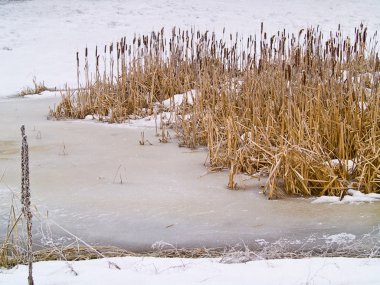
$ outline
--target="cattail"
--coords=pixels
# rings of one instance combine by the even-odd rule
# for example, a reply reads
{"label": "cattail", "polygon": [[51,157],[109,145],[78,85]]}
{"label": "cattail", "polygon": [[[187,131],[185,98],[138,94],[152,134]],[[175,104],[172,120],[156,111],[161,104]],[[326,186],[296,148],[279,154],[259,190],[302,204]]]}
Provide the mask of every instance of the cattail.
{"label": "cattail", "polygon": [[25,134],[25,128],[23,124],[21,127],[22,140],[21,159],[21,192],[22,212],[27,223],[27,249],[28,273],[29,271],[28,278],[28,285],[34,285],[33,279],[32,268],[33,261],[32,244],[32,214],[30,206],[31,206],[30,198],[29,167],[29,153],[28,148],[27,137]]}
{"label": "cattail", "polygon": [[306,85],[306,74],[305,70],[302,70],[302,84],[305,85]]}

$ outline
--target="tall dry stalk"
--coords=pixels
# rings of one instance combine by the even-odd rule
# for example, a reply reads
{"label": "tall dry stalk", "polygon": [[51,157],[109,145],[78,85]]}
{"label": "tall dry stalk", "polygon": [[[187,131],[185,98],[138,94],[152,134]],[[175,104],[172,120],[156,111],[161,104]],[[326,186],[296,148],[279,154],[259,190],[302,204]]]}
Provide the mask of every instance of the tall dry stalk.
{"label": "tall dry stalk", "polygon": [[28,277],[28,285],[34,285],[32,270],[33,259],[32,240],[32,214],[30,206],[31,205],[30,198],[30,192],[29,169],[29,153],[28,148],[27,137],[25,134],[25,128],[22,124],[21,130],[22,138],[21,161],[21,194],[22,212],[26,220],[27,224],[27,259],[29,272]]}

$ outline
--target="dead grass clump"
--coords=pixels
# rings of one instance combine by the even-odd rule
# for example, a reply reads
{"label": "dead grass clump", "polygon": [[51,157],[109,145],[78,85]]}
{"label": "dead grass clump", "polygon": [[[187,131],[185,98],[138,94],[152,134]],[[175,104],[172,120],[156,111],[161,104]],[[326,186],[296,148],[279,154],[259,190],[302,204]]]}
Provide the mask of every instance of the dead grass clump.
{"label": "dead grass clump", "polygon": [[[240,172],[252,175],[258,173],[269,175],[265,190],[271,198],[276,197],[278,188],[295,195],[336,195],[343,196],[349,187],[354,187],[363,192],[379,192],[380,90],[379,86],[380,68],[376,35],[370,38],[367,29],[362,24],[355,32],[355,39],[346,38],[340,29],[325,35],[318,29],[311,28],[292,34],[282,31],[270,36],[261,29],[260,35],[246,37],[224,33],[219,37],[214,33],[174,28],[169,36],[162,30],[146,36],[136,36],[130,44],[123,38],[115,45],[106,46],[102,55],[95,51],[95,74],[91,77],[89,73],[89,61],[86,48],[84,63],[84,85],[79,84],[80,65],[78,56],[78,91],[65,93],[62,101],[52,113],[55,117],[83,118],[88,115],[97,115],[101,120],[109,122],[122,122],[134,115],[144,116],[167,111],[174,112],[176,118],[174,126],[180,139],[180,144],[189,147],[208,145],[210,167],[214,169],[230,169],[228,188],[234,189],[238,187],[234,181],[235,175]],[[194,89],[196,94],[191,103],[184,101],[176,106],[174,94],[182,93]],[[166,99],[171,101],[169,110],[158,106]]]}
{"label": "dead grass clump", "polygon": [[[31,95],[35,94],[39,94],[45,91],[50,90],[52,91],[53,89],[45,86],[44,82],[41,82],[37,83],[37,81],[35,77],[33,79],[33,87],[26,87],[22,89],[18,95],[21,96]],[[55,88],[54,89],[55,91]]]}
{"label": "dead grass clump", "polygon": [[13,204],[10,209],[10,213],[8,218],[8,222],[7,231],[5,235],[4,239],[1,244],[0,251],[0,267],[10,268],[16,265],[25,261],[25,255],[21,254],[21,248],[23,247],[24,239],[19,239],[19,229],[18,225],[21,223],[22,215],[17,215]]}

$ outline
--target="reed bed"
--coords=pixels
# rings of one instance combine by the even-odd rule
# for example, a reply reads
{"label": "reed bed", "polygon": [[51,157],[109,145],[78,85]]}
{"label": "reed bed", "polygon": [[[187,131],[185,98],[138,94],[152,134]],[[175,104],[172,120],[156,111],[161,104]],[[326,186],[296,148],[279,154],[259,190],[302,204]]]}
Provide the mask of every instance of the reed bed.
{"label": "reed bed", "polygon": [[[75,91],[68,89],[63,94],[62,100],[50,114],[55,118],[84,118],[88,115],[96,116],[100,120],[113,123],[144,116],[154,116],[166,110],[175,113],[175,128],[181,144],[190,147],[207,145],[209,153],[209,164],[212,169],[230,169],[228,186],[231,190],[239,188],[234,179],[237,172],[252,175],[259,173],[268,176],[264,192],[271,198],[276,198],[283,192],[290,195],[335,195],[343,197],[350,187],[366,193],[380,191],[380,87],[380,64],[376,34],[370,37],[366,28],[362,25],[355,29],[355,38],[345,37],[339,27],[336,32],[324,34],[317,28],[302,29],[297,33],[289,33],[284,30],[268,36],[261,24],[261,31],[259,35],[245,37],[224,32],[218,36],[214,33],[174,28],[167,36],[164,29],[149,35],[135,36],[130,43],[123,37],[119,42],[104,47],[102,54],[97,47],[94,56],[94,69],[89,68],[90,57],[86,48],[82,65],[77,52],[77,65],[78,85]],[[194,96],[176,105],[173,95],[195,89]],[[168,107],[161,103],[168,98],[172,104]]]}

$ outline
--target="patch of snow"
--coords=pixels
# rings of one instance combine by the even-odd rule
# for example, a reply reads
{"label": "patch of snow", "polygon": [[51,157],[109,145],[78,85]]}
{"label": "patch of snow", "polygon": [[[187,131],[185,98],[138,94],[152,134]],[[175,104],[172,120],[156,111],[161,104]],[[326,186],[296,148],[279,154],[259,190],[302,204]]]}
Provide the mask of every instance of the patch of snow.
{"label": "patch of snow", "polygon": [[89,115],[85,116],[84,120],[86,121],[99,120],[100,118],[100,116],[95,114],[93,115]]}
{"label": "patch of snow", "polygon": [[257,239],[254,241],[260,245],[260,246],[264,246],[269,244],[269,242],[268,242],[264,239]]}
{"label": "patch of snow", "polygon": [[349,76],[349,71],[345,70],[343,71],[341,77],[342,75],[342,80],[343,82],[347,80]]}
{"label": "patch of snow", "polygon": [[375,202],[380,202],[380,194],[373,193],[365,194],[359,191],[351,189],[348,189],[347,192],[348,195],[345,195],[341,201],[339,197],[333,196],[322,196],[317,198],[312,201],[313,204],[326,203],[341,204],[350,203],[354,204],[354,203]]}
{"label": "patch of snow", "polygon": [[364,111],[367,110],[368,105],[367,102],[363,102],[358,104],[359,108],[359,109]]}
{"label": "patch of snow", "polygon": [[365,195],[368,197],[375,198],[376,199],[380,199],[380,194],[378,193],[369,193]]}
{"label": "patch of snow", "polygon": [[177,107],[181,105],[185,102],[186,102],[191,105],[193,105],[194,100],[197,95],[197,94],[196,90],[191,90],[181,94],[177,94],[172,97],[168,99],[163,101],[162,104],[166,109],[169,109],[174,106],[175,107]]}
{"label": "patch of snow", "polygon": [[44,91],[38,94],[32,94],[23,96],[23,98],[32,99],[41,99],[52,98],[61,97],[61,93],[58,91]]}
{"label": "patch of snow", "polygon": [[327,244],[335,244],[339,245],[346,244],[352,242],[356,239],[356,236],[352,234],[345,233],[341,233],[339,234],[332,235],[328,236],[325,236],[324,239],[325,239]]}
{"label": "patch of snow", "polygon": [[347,199],[346,200],[346,202],[373,202],[380,201],[380,194],[374,193],[365,194],[359,191],[351,189],[348,189],[347,194],[349,194],[345,196],[343,200]]}
{"label": "patch of snow", "polygon": [[[123,123],[117,123],[111,124],[122,127],[124,126],[137,127],[146,127],[151,128],[156,126],[161,128],[161,125],[168,125],[172,124],[176,122],[177,116],[183,120],[191,120],[191,114],[177,115],[175,110],[170,107],[178,107],[184,102],[192,105],[197,94],[196,90],[191,90],[182,94],[175,94],[172,98],[165,100],[161,103],[157,103],[154,108],[154,114],[143,117],[131,115],[128,120]],[[95,114],[90,114],[85,117],[83,121],[98,121],[101,119],[106,122],[111,116],[101,117]],[[159,112],[159,106],[163,106],[167,111]],[[147,113],[147,109],[142,109],[143,113]],[[109,110],[109,114],[112,114],[112,110]]]}
{"label": "patch of snow", "polygon": [[94,120],[94,118],[95,120],[94,115],[88,115],[86,116],[85,116],[84,120]]}
{"label": "patch of snow", "polygon": [[326,203],[339,203],[340,201],[339,197],[333,196],[322,196],[317,198],[312,201],[313,204]]}
{"label": "patch of snow", "polygon": [[344,166],[350,174],[351,173],[355,170],[356,164],[354,160],[335,159],[333,159],[326,162],[324,163],[327,165],[329,165],[333,167],[337,167]]}
{"label": "patch of snow", "polygon": [[353,196],[346,195],[342,200],[343,203],[357,203],[372,202],[376,202],[380,201],[380,199],[377,199],[369,197],[365,195],[366,196],[357,196],[353,197]]}
{"label": "patch of snow", "polygon": [[243,142],[245,142],[247,139],[248,141],[252,140],[252,133],[250,132],[245,132],[247,133],[243,133],[240,137]]}

